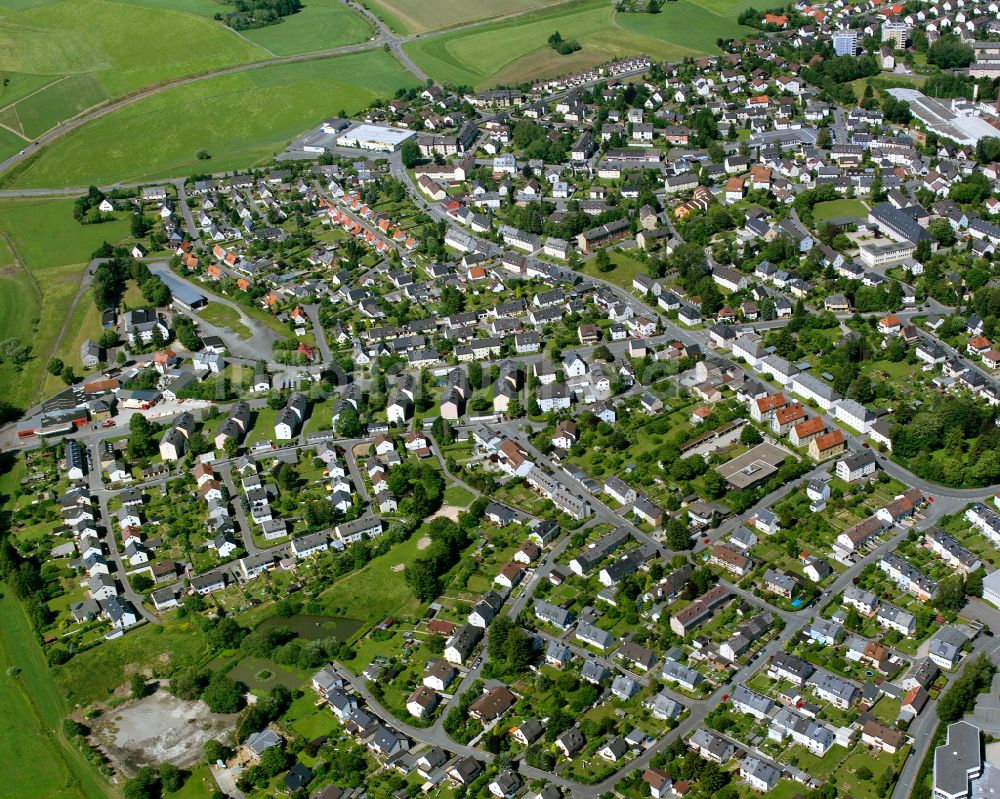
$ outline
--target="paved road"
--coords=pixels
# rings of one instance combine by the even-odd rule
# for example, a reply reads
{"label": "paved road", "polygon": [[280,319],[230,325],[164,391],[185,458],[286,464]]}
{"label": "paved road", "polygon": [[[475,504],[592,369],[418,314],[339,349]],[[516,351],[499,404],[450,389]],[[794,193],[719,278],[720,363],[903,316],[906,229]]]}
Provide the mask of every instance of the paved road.
{"label": "paved road", "polygon": [[333,357],[326,336],[325,331],[320,322],[318,304],[311,304],[302,306],[310,320],[313,330],[313,334],[323,362],[328,365],[333,362]]}

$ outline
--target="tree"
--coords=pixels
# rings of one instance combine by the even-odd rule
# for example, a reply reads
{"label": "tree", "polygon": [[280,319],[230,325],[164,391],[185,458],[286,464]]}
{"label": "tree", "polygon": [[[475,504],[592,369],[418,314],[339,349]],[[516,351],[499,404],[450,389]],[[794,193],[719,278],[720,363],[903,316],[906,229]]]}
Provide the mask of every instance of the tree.
{"label": "tree", "polygon": [[410,169],[414,168],[421,161],[421,154],[419,146],[414,138],[411,137],[402,144],[400,151],[402,162],[405,168]]}
{"label": "tree", "polygon": [[955,34],[947,34],[938,38],[927,50],[927,62],[943,69],[964,68],[969,66],[974,57],[974,52],[972,47],[964,44]]}
{"label": "tree", "polygon": [[159,772],[160,781],[164,792],[173,793],[180,790],[184,783],[184,775],[177,767],[170,763],[164,763],[160,765]]}
{"label": "tree", "polygon": [[154,689],[146,680],[145,676],[137,672],[132,675],[130,684],[131,690],[131,695],[133,699],[141,699],[151,694]]}
{"label": "tree", "polygon": [[156,440],[156,430],[153,424],[140,413],[135,413],[130,420],[130,428],[127,449],[130,460],[140,460],[150,456],[158,450],[158,444]]}
{"label": "tree", "polygon": [[357,410],[352,407],[344,407],[338,413],[337,420],[335,426],[335,431],[340,438],[357,438],[362,434],[363,428]]}
{"label": "tree", "polygon": [[214,739],[210,739],[203,745],[203,755],[204,759],[207,764],[214,764],[220,760],[224,762],[230,757],[232,753],[231,749],[219,741]]}
{"label": "tree", "polygon": [[146,766],[139,769],[135,777],[126,783],[123,792],[125,799],[159,799],[161,792],[160,778],[157,772],[150,767]]}
{"label": "tree", "polygon": [[740,443],[747,446],[755,446],[761,443],[763,439],[757,428],[750,424],[746,424],[741,431],[740,436]]}
{"label": "tree", "polygon": [[928,226],[928,231],[935,240],[942,246],[950,246],[954,244],[956,240],[955,232],[950,223],[946,218],[940,217],[932,220]]}
{"label": "tree", "polygon": [[61,374],[64,368],[64,365],[62,360],[58,358],[53,358],[48,362],[47,369],[50,374],[57,376]]}
{"label": "tree", "polygon": [[871,769],[866,766],[861,766],[856,772],[859,779],[866,781],[870,781],[873,776]]}
{"label": "tree", "polygon": [[239,682],[233,680],[221,672],[215,672],[211,677],[207,686],[203,692],[201,697],[212,712],[221,713],[234,713],[240,710],[243,705],[243,698],[246,691],[246,686]]}
{"label": "tree", "polygon": [[130,576],[129,581],[133,589],[138,593],[145,593],[152,589],[154,585],[152,578],[149,575],[142,573]]}

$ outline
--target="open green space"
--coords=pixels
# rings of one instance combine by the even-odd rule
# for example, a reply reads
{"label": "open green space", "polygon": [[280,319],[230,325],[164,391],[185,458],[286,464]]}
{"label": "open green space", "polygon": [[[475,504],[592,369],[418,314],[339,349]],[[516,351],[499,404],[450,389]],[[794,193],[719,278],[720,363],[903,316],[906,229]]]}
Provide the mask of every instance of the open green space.
{"label": "open green space", "polygon": [[324,605],[330,613],[364,620],[369,623],[380,623],[386,616],[415,615],[420,610],[420,603],[414,596],[404,579],[403,568],[418,556],[418,544],[423,534],[418,529],[408,540],[395,546],[387,553],[371,560],[365,567],[342,578],[320,595]]}
{"label": "open green space", "polygon": [[635,257],[618,249],[610,249],[608,253],[613,267],[612,271],[602,272],[597,268],[596,259],[592,258],[586,261],[580,270],[584,274],[610,282],[623,288],[627,291],[631,291],[633,278],[639,274],[645,274],[647,270],[647,264]]}
{"label": "open green space", "polygon": [[26,135],[35,135],[95,104],[142,88],[187,75],[197,74],[266,58],[268,53],[210,18],[175,9],[173,3],[153,2],[142,5],[96,0],[62,0],[42,4],[14,3],[0,21],[0,71],[13,73],[15,89],[3,105],[14,104]]}
{"label": "open green space", "polygon": [[197,310],[197,316],[207,322],[216,326],[229,328],[242,340],[248,339],[252,336],[251,332],[241,320],[238,312],[230,306],[215,302],[210,302],[206,307]]}
{"label": "open green space", "polygon": [[[52,144],[14,177],[17,186],[71,186],[156,178],[209,169],[216,171],[246,166],[271,157],[285,143],[324,117],[358,111],[378,98],[392,95],[398,87],[414,86],[416,82],[390,55],[380,50],[306,62],[283,64],[200,81],[162,92],[88,124]],[[199,149],[206,149],[212,157],[208,162],[197,159]]]}
{"label": "open green space", "polygon": [[662,4],[660,13],[651,15],[647,13],[615,13],[614,23],[624,30],[684,47],[707,52],[715,52],[717,38],[738,38],[747,34],[750,29],[736,23],[740,12],[753,5],[752,0],[678,0]]}
{"label": "open green space", "polygon": [[5,159],[15,154],[28,145],[26,141],[5,128],[0,127],[0,160]]}
{"label": "open green space", "polygon": [[[412,60],[436,80],[480,87],[498,84],[512,84],[558,74],[570,73],[617,57],[642,53],[661,60],[675,60],[703,53],[705,49],[696,44],[686,45],[623,29],[614,23],[614,7],[603,0],[580,0],[509,19],[431,38],[411,41],[403,47]],[[547,39],[557,29],[565,40],[576,40],[582,45],[580,50],[568,56],[560,55],[548,45]],[[684,33],[678,32],[675,38],[686,38]],[[701,41],[702,36],[694,35],[694,40]],[[712,41],[719,35],[713,32]]]}
{"label": "open green space", "polygon": [[245,37],[278,56],[290,55],[325,50],[363,41],[373,34],[372,27],[361,15],[350,9],[339,0],[309,0],[303,4],[303,9],[297,13],[286,17],[278,24],[241,32]]}
{"label": "open green space", "polygon": [[842,199],[819,203],[813,209],[814,219],[817,224],[822,222],[841,217],[855,217],[863,219],[867,218],[868,208],[861,200],[853,199]]}
{"label": "open green space", "polygon": [[105,799],[111,790],[60,734],[66,707],[52,679],[41,650],[37,644],[23,609],[3,585],[3,594],[0,598],[0,704],[4,709],[8,734],[0,737],[0,761],[10,765],[4,779],[2,795],[10,799]]}
{"label": "open green space", "polygon": [[[105,240],[117,243],[128,234],[128,221],[118,220],[100,225],[81,226],[72,217],[72,199],[34,199],[0,203],[0,230],[10,238],[14,253],[4,240],[0,243],[0,316],[0,338],[17,338],[31,348],[31,359],[19,368],[12,363],[0,364],[0,381],[6,389],[5,399],[18,407],[28,407],[46,382],[46,364],[51,354],[65,355],[71,365],[78,365],[79,345],[86,336],[95,334],[100,320],[86,306],[94,306],[88,295],[82,296],[67,325],[61,343],[58,336],[68,316],[90,254]],[[56,381],[49,386],[57,390],[61,385]]]}
{"label": "open green space", "polygon": [[449,485],[445,490],[443,498],[445,504],[466,508],[473,502],[474,498],[473,494],[463,487],[456,485]]}
{"label": "open green space", "polygon": [[0,205],[0,228],[9,235],[22,262],[32,271],[58,266],[87,263],[92,253],[105,241],[117,244],[129,234],[129,221],[124,215],[113,221],[96,225],[81,225],[73,219],[73,198],[2,201]]}
{"label": "open green space", "polygon": [[372,0],[368,5],[394,30],[401,33],[419,33],[446,28],[476,20],[511,14],[558,3],[560,0],[436,0],[432,3],[425,0]]}
{"label": "open green space", "polygon": [[109,641],[75,656],[65,664],[55,669],[55,677],[70,703],[83,705],[108,701],[118,688],[128,683],[128,675],[138,669],[150,669],[154,676],[169,676],[179,665],[194,666],[206,663],[211,653],[211,646],[192,619],[172,619],[160,625],[149,624],[132,630],[125,636]]}

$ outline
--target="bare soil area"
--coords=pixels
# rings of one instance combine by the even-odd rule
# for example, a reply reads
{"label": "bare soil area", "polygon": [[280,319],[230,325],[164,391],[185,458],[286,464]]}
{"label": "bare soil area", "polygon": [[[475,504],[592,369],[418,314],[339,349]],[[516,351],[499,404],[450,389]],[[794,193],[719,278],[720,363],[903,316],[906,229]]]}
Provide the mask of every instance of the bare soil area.
{"label": "bare soil area", "polygon": [[127,703],[107,713],[103,726],[96,730],[96,736],[106,754],[127,774],[134,774],[138,767],[168,762],[180,767],[190,767],[199,760],[205,742],[210,739],[222,739],[235,726],[236,714],[213,714],[203,701],[185,701],[161,690],[144,699]]}

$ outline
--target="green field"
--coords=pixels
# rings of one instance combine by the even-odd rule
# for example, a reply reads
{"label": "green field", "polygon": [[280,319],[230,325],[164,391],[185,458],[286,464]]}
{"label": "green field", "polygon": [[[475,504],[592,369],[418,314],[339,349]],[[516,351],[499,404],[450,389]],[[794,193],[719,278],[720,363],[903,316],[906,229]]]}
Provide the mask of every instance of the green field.
{"label": "green field", "polygon": [[[511,19],[431,38],[409,42],[404,48],[413,61],[436,80],[480,87],[502,84],[513,84],[543,77],[569,73],[615,58],[639,53],[663,60],[676,60],[714,50],[714,41],[720,35],[742,29],[688,0],[679,0],[669,6],[687,9],[680,30],[673,30],[668,21],[660,23],[654,15],[615,14],[613,5],[602,0],[580,0]],[[556,53],[546,42],[555,29],[567,40],[577,40],[583,47],[567,57]],[[723,25],[722,31],[709,35],[694,26]],[[646,35],[653,24],[652,35]]]}
{"label": "green field", "polygon": [[596,258],[591,258],[586,261],[580,271],[584,274],[610,282],[623,288],[627,291],[632,291],[632,281],[637,274],[646,274],[648,270],[648,265],[642,261],[626,253],[616,249],[610,249],[609,256],[614,268],[608,272],[602,272],[597,269]]}
{"label": "green field", "polygon": [[381,622],[387,615],[413,615],[419,613],[420,605],[405,582],[402,571],[403,566],[418,556],[418,543],[423,535],[419,529],[406,541],[393,547],[387,554],[374,558],[361,570],[347,575],[324,592],[320,597],[326,609],[333,614],[364,620],[370,624]]}
{"label": "green field", "polygon": [[[172,79],[266,58],[269,53],[214,21],[161,0],[140,5],[99,0],[60,0],[47,3],[6,3],[11,10],[0,19],[0,71],[11,76],[10,95],[0,100],[0,109],[18,100],[13,110],[25,135],[33,136],[99,102]],[[10,109],[1,117],[7,125],[11,119]]]}
{"label": "green field", "polygon": [[372,0],[369,5],[391,28],[401,33],[419,33],[446,28],[476,20],[512,14],[548,5],[558,4],[559,0],[433,0]]}
{"label": "green field", "polygon": [[110,794],[110,787],[83,761],[82,755],[61,737],[61,724],[67,709],[52,679],[41,650],[37,645],[23,609],[4,587],[0,601],[0,705],[4,710],[8,733],[0,738],[0,761],[8,765],[1,793],[6,799],[103,799]]}
{"label": "green field", "polygon": [[664,3],[660,13],[653,15],[646,13],[616,13],[614,19],[615,23],[624,30],[662,40],[676,45],[706,52],[715,52],[717,38],[738,38],[747,34],[751,29],[740,25],[736,21],[740,12],[753,5],[752,0],[677,0]]}
{"label": "green field", "polygon": [[[375,98],[391,96],[398,87],[414,86],[417,82],[389,55],[380,50],[300,63],[284,64],[205,80],[162,92],[92,122],[52,144],[15,177],[17,186],[79,186],[125,180],[139,180],[181,175],[206,168],[216,171],[244,167],[269,158],[288,141],[323,118],[344,111],[351,114],[368,106]],[[205,147],[213,157],[207,162],[198,160],[195,153]]]}
{"label": "green field", "polygon": [[252,335],[250,330],[243,324],[237,311],[231,307],[220,303],[212,302],[196,312],[198,317],[211,324],[221,327],[227,327],[235,333],[242,340],[249,339]]}
{"label": "green field", "polygon": [[372,26],[360,15],[354,12],[338,0],[308,0],[301,11],[285,18],[278,24],[241,32],[245,37],[276,55],[281,56],[325,50],[363,41],[373,34]]}
{"label": "green field", "polygon": [[0,160],[4,160],[25,147],[29,143],[5,128],[0,127]]}
{"label": "green field", "polygon": [[828,220],[846,216],[866,219],[868,214],[868,208],[862,201],[855,199],[842,199],[819,203],[813,209],[814,220],[817,224]]}
{"label": "green field", "polygon": [[17,265],[5,240],[0,242],[0,317],[0,339],[14,337],[32,346],[32,358],[18,370],[10,363],[0,364],[0,382],[5,388],[5,399],[18,407],[28,407],[44,386],[54,390],[61,388],[61,382],[48,380],[45,368],[50,353],[58,354],[73,366],[79,366],[79,345],[86,336],[96,334],[99,323],[89,292],[83,295],[71,317],[62,342],[56,341],[78,288],[84,267],[92,252],[105,240],[117,243],[128,234],[128,221],[120,220],[99,225],[81,226],[72,217],[72,198],[0,202],[0,232],[9,236],[22,266]]}

